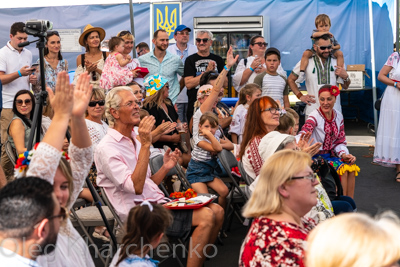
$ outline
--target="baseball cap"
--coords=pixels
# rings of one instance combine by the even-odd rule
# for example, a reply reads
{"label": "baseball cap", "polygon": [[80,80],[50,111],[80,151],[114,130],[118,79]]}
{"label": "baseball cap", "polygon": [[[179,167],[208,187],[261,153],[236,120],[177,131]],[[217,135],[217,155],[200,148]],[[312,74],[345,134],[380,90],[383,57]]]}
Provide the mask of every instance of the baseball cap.
{"label": "baseball cap", "polygon": [[174,32],[174,35],[176,35],[178,31],[182,31],[186,29],[190,32],[191,32],[191,29],[185,25],[182,24],[182,25],[177,26]]}
{"label": "baseball cap", "polygon": [[280,57],[280,52],[277,48],[271,47],[267,49],[265,53],[266,56],[268,53],[272,53],[277,55],[279,60],[280,60],[281,56]]}

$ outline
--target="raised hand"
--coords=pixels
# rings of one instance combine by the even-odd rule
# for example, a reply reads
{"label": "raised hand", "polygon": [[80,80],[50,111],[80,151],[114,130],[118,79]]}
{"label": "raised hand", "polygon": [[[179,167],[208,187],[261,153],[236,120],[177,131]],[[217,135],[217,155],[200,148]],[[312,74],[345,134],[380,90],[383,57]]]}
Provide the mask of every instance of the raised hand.
{"label": "raised hand", "polygon": [[228,68],[231,68],[237,61],[239,57],[239,55],[236,55],[236,57],[233,57],[233,49],[231,45],[229,49],[227,52],[227,57],[226,62],[227,62],[226,64]]}
{"label": "raised hand", "polygon": [[64,70],[57,75],[57,79],[55,89],[55,94],[49,86],[46,89],[48,93],[50,102],[54,111],[54,115],[66,115],[69,117],[72,111],[74,100],[74,90],[73,86],[69,82],[69,77],[68,75]]}
{"label": "raised hand", "polygon": [[164,167],[168,168],[166,169],[171,169],[176,166],[177,163],[182,154],[179,149],[175,149],[175,151],[171,152],[171,150],[169,147],[168,150],[165,152],[163,160],[164,164]]}
{"label": "raised hand", "polygon": [[80,74],[74,89],[74,102],[73,106],[72,115],[78,117],[82,116],[83,117],[90,101],[92,92],[92,86],[90,83],[90,76],[87,72],[83,72],[85,73]]}
{"label": "raised hand", "polygon": [[154,116],[145,116],[140,122],[138,131],[139,133],[140,141],[143,147],[144,146],[150,146],[152,143],[152,137],[151,132],[155,123],[155,119]]}

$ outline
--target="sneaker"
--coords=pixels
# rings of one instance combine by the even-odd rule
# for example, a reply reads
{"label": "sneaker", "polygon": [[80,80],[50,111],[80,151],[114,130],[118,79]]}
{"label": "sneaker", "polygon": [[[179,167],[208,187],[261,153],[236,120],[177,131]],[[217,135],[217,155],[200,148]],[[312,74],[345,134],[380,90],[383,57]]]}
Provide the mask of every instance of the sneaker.
{"label": "sneaker", "polygon": [[300,72],[300,73],[297,80],[296,81],[297,84],[299,84],[305,81],[305,73],[304,72]]}

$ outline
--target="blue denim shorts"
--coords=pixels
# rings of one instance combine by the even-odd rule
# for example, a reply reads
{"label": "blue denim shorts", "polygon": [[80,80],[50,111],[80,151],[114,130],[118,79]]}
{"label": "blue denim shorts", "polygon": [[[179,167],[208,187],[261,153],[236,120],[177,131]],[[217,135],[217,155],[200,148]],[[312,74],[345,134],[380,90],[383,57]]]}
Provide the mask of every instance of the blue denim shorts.
{"label": "blue denim shorts", "polygon": [[191,159],[188,166],[186,174],[187,179],[191,184],[196,183],[202,182],[204,183],[213,181],[217,176],[217,178],[222,177],[226,177],[227,175],[224,169],[221,165],[218,159],[213,159],[206,161],[199,161]]}

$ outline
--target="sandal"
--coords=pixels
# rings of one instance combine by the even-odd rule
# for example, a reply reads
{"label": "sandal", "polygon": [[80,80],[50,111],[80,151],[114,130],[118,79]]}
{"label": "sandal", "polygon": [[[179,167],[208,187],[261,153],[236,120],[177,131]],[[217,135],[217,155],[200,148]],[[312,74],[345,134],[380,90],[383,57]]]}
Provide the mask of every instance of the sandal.
{"label": "sandal", "polygon": [[400,174],[400,170],[399,172],[397,172],[395,177],[395,181],[400,183],[400,177],[397,176]]}
{"label": "sandal", "polygon": [[110,242],[110,238],[105,235],[105,234],[107,231],[106,227],[104,227],[100,232],[95,229],[92,235],[95,238],[100,239],[106,242]]}

